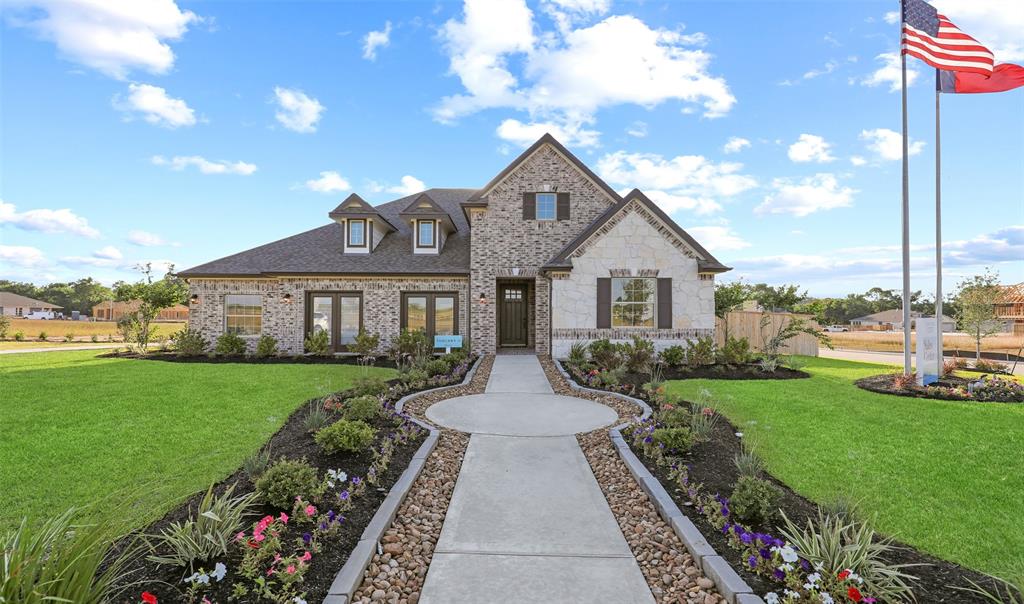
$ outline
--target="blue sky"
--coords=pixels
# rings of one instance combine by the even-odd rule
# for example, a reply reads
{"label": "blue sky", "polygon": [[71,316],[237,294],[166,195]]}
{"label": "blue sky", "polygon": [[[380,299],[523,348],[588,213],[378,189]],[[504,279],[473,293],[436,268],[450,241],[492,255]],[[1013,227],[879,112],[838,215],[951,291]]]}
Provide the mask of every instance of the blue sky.
{"label": "blue sky", "polygon": [[[425,186],[474,187],[484,184],[541,133],[549,130],[617,189],[641,188],[735,271],[749,281],[798,282],[815,295],[843,294],[876,286],[899,288],[900,189],[898,72],[896,2],[614,2],[607,0],[452,2],[112,2],[16,0],[4,2],[0,80],[0,277],[43,282],[93,275],[106,282],[132,277],[139,261],[173,262],[181,269],[324,224],[327,212],[352,191],[377,204]],[[991,265],[1008,282],[1024,281],[1024,88],[1002,94],[943,96],[944,231],[948,284]],[[914,81],[910,92],[913,288],[934,291],[933,70],[911,58]],[[1024,4],[996,0],[935,0],[948,17],[995,51],[998,61],[1024,62]]]}

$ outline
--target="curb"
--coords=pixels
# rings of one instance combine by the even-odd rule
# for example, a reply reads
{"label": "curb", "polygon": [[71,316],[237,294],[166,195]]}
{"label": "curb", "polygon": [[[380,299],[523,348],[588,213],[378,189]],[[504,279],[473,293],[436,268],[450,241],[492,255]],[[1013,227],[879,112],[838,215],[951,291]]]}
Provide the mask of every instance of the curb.
{"label": "curb", "polygon": [[[352,596],[362,583],[364,574],[379,546],[380,539],[394,520],[401,505],[434,449],[439,439],[440,432],[436,427],[412,417],[406,418],[430,432],[413,457],[409,464],[392,487],[363,532],[359,540],[342,567],[335,577],[322,604],[348,604]],[[484,356],[479,356],[460,383],[417,392],[401,398],[395,405],[395,411],[400,414],[406,402],[420,396],[430,393],[447,390],[467,385],[473,378]]]}
{"label": "curb", "polygon": [[[622,394],[585,387],[578,384],[564,368],[558,359],[552,358],[553,363],[571,389],[578,391],[591,393],[606,396],[610,396],[641,406],[642,412],[639,418],[641,421],[646,419],[651,415],[652,411],[649,405],[642,400]],[[633,422],[626,422],[614,428],[617,430],[623,428]]]}

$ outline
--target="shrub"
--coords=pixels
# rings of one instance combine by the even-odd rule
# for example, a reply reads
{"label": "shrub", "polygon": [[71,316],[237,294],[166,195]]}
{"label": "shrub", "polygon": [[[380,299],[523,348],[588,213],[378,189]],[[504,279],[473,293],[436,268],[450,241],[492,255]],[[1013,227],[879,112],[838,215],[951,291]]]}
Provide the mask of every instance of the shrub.
{"label": "shrub", "polygon": [[432,348],[425,332],[420,329],[414,330],[402,329],[399,336],[392,341],[392,345],[389,351],[389,355],[397,364],[411,363],[415,363],[424,358],[429,354]]}
{"label": "shrub", "polygon": [[255,352],[255,356],[258,358],[264,358],[276,356],[278,353],[278,343],[277,339],[269,335],[261,335],[257,341]]}
{"label": "shrub", "polygon": [[316,469],[309,464],[305,459],[294,460],[282,458],[266,469],[256,482],[256,491],[265,502],[279,509],[290,510],[297,495],[309,499],[318,495],[320,491],[320,482],[318,478]]}
{"label": "shrub", "polygon": [[168,554],[147,556],[149,560],[159,564],[184,567],[190,567],[196,562],[209,561],[216,557],[226,555],[230,544],[243,525],[246,517],[254,512],[256,493],[250,493],[237,497],[232,497],[235,485],[230,486],[221,496],[214,496],[212,484],[200,502],[195,516],[190,515],[184,522],[174,521],[158,535],[151,536],[154,544],[167,550]]}
{"label": "shrub", "polygon": [[694,410],[690,417],[690,429],[696,441],[708,441],[719,418],[718,409],[718,404],[709,390],[702,389],[693,404]]}
{"label": "shrub", "polygon": [[429,377],[432,377],[445,374],[451,369],[443,359],[434,359],[424,364],[423,369]]}
{"label": "shrub", "polygon": [[206,351],[208,344],[200,331],[188,328],[184,328],[170,336],[179,356],[196,356],[201,355]]}
{"label": "shrub", "polygon": [[6,339],[10,326],[11,320],[7,315],[0,314],[0,339]]}
{"label": "shrub", "polygon": [[65,342],[73,342],[75,337],[75,335],[73,332],[69,332],[65,334],[64,339]]}
{"label": "shrub", "polygon": [[41,331],[38,336],[38,341],[44,342],[48,340],[48,335],[45,331]]}
{"label": "shrub", "polygon": [[892,382],[894,390],[907,390],[915,388],[917,384],[917,376],[915,371],[907,374],[900,372],[894,374]]}
{"label": "shrub", "polygon": [[794,355],[785,356],[780,358],[780,364],[792,370],[799,371],[804,369],[807,365],[807,361],[805,357]]}
{"label": "shrub", "polygon": [[715,359],[715,350],[714,341],[711,335],[687,341],[688,348],[687,353],[687,361],[689,365],[694,366],[709,365],[714,363]]}
{"label": "shrub", "polygon": [[622,354],[628,372],[635,373],[644,373],[649,371],[652,363],[656,357],[654,343],[638,336],[634,336],[631,343],[622,344]]}
{"label": "shrub", "polygon": [[242,468],[245,474],[255,483],[258,478],[265,472],[270,463],[272,452],[269,446],[250,455],[243,461]]}
{"label": "shrub", "polygon": [[578,367],[585,365],[587,361],[587,344],[583,342],[578,341],[571,344],[566,357],[567,362],[571,365]]}
{"label": "shrub", "polygon": [[1005,373],[1006,371],[1005,367],[1001,364],[997,362],[984,359],[976,359],[973,365],[974,369],[981,372],[994,373]]}
{"label": "shrub", "polygon": [[765,373],[773,373],[779,368],[779,358],[776,356],[763,356],[758,362],[758,366],[761,371]]}
{"label": "shrub", "polygon": [[663,445],[666,451],[681,454],[687,452],[693,444],[693,437],[691,431],[685,427],[680,427],[676,428],[660,428],[653,431],[652,436],[653,441],[658,444]]}
{"label": "shrub", "polygon": [[677,367],[682,366],[686,359],[686,353],[684,348],[679,345],[674,345],[667,347],[660,352],[660,360],[667,365],[671,367]]}
{"label": "shrub", "polygon": [[388,385],[382,377],[362,375],[357,377],[353,381],[353,385],[352,390],[355,396],[363,396],[367,395],[377,397],[386,394],[388,390]]}
{"label": "shrub", "polygon": [[620,366],[622,362],[619,347],[606,338],[592,341],[589,345],[590,358],[602,369],[614,370]]}
{"label": "shrub", "polygon": [[461,350],[455,350],[440,357],[440,358],[448,364],[450,368],[458,365],[465,361],[468,357],[467,353]]}
{"label": "shrub", "polygon": [[240,356],[245,354],[246,350],[246,343],[244,339],[234,332],[226,332],[217,338],[214,349],[215,353],[219,355],[230,356]]}
{"label": "shrub", "polygon": [[328,332],[324,330],[319,330],[308,334],[304,342],[306,352],[314,356],[324,357],[328,357],[332,355]]}
{"label": "shrub", "polygon": [[92,334],[90,337],[90,341],[94,343],[95,343],[99,342],[99,338],[97,334]]}
{"label": "shrub", "polygon": [[782,494],[779,488],[768,481],[752,476],[740,476],[734,488],[730,502],[732,513],[742,521],[759,525],[764,525],[774,519],[778,512],[778,504]]}
{"label": "shrub", "polygon": [[25,339],[25,335],[23,331],[20,330],[14,333],[14,340],[17,341],[24,341]]}
{"label": "shrub", "polygon": [[353,343],[349,344],[348,349],[352,352],[356,353],[360,358],[371,359],[377,355],[380,344],[380,335],[376,333],[371,334],[361,329],[356,336]]}
{"label": "shrub", "polygon": [[659,422],[670,428],[689,427],[691,419],[691,415],[688,409],[683,405],[667,403],[660,408],[657,418]]}
{"label": "shrub", "polygon": [[425,382],[426,382],[429,377],[425,371],[416,368],[412,368],[400,374],[399,380],[407,387]]}
{"label": "shrub", "polygon": [[764,469],[764,461],[751,449],[745,446],[742,450],[734,456],[734,463],[739,473],[740,477],[748,477],[755,478],[759,476]]}
{"label": "shrub", "polygon": [[345,420],[356,420],[367,421],[376,418],[382,412],[382,407],[380,399],[375,396],[369,395],[365,395],[349,399],[342,405],[342,415]]}
{"label": "shrub", "polygon": [[620,365],[612,369],[602,370],[596,375],[599,384],[606,388],[617,386],[620,384],[625,373],[625,367]]}
{"label": "shrub", "polygon": [[328,424],[331,418],[329,413],[322,400],[310,401],[306,413],[303,419],[303,426],[307,432],[315,432]]}
{"label": "shrub", "polygon": [[342,419],[320,430],[315,434],[314,439],[319,446],[328,454],[342,451],[351,452],[359,452],[369,447],[375,436],[375,430],[363,421]]}
{"label": "shrub", "polygon": [[725,343],[717,352],[717,358],[718,362],[726,364],[743,364],[749,362],[752,355],[749,341],[745,338],[735,338],[731,336],[727,336]]}

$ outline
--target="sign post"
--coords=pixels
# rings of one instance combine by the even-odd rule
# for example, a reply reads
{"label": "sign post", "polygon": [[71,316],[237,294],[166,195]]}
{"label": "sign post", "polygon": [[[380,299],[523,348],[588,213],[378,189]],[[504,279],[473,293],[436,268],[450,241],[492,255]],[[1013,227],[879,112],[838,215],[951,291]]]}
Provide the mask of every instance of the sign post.
{"label": "sign post", "polygon": [[941,367],[941,360],[942,350],[940,346],[937,326],[938,322],[923,318],[918,318],[915,323],[916,327],[916,358],[917,380],[918,384],[924,386],[938,381],[939,377],[937,368]]}
{"label": "sign post", "polygon": [[447,354],[451,352],[452,348],[462,348],[462,335],[436,335],[434,338],[434,348],[444,348]]}

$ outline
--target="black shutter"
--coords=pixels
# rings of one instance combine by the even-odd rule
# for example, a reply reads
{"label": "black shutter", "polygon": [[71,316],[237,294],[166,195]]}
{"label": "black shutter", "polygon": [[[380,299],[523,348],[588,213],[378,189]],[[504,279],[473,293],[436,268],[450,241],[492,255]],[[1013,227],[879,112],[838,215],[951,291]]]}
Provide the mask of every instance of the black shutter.
{"label": "black shutter", "polygon": [[557,220],[569,220],[570,216],[569,193],[565,192],[559,192],[557,195]]}
{"label": "black shutter", "polygon": [[672,278],[657,278],[657,327],[660,329],[671,329],[673,325],[672,318]]}
{"label": "black shutter", "polygon": [[597,316],[597,328],[611,328],[611,278],[597,278],[597,300],[596,304]]}
{"label": "black shutter", "polygon": [[523,193],[523,220],[536,220],[536,193]]}

